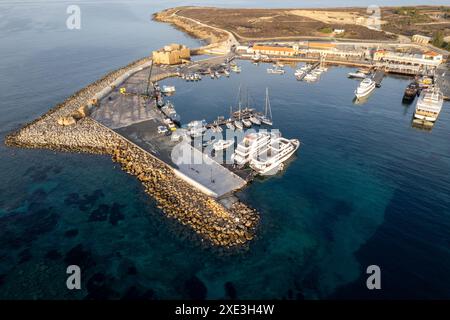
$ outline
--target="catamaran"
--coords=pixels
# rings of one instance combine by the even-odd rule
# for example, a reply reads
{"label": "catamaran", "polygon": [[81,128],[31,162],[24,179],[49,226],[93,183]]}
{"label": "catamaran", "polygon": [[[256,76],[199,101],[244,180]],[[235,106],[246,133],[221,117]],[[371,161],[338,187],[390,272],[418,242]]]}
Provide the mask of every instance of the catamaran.
{"label": "catamaran", "polygon": [[250,161],[250,167],[258,173],[262,175],[274,174],[283,169],[284,165],[283,163],[293,155],[300,146],[300,141],[297,139],[288,139],[280,137],[274,139],[263,149],[252,157]]}
{"label": "catamaran", "polygon": [[264,115],[260,116],[261,123],[272,126],[273,125],[271,108],[270,103],[269,97],[268,88],[266,88],[266,89],[265,110]]}
{"label": "catamaran", "polygon": [[416,104],[416,110],[415,108],[414,118],[425,121],[434,122],[436,121],[442,108],[443,104],[443,95],[439,88],[436,86],[429,89],[423,90]]}

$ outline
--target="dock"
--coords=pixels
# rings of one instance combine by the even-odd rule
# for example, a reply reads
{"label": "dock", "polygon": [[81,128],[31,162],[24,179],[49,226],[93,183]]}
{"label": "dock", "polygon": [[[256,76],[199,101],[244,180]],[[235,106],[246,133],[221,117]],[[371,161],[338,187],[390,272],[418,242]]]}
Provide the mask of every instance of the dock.
{"label": "dock", "polygon": [[385,70],[382,68],[377,68],[373,76],[373,80],[378,88],[381,87],[381,83],[383,79],[385,74]]}
{"label": "dock", "polygon": [[443,64],[437,68],[435,72],[435,76],[434,78],[436,83],[442,92],[445,100],[449,101],[450,99],[450,73],[448,70],[448,66],[445,64]]}
{"label": "dock", "polygon": [[300,76],[296,76],[297,80],[301,81],[302,80],[303,80],[305,76],[315,69],[320,65],[320,60],[319,62],[315,62],[315,63],[311,65],[309,69],[301,75]]}

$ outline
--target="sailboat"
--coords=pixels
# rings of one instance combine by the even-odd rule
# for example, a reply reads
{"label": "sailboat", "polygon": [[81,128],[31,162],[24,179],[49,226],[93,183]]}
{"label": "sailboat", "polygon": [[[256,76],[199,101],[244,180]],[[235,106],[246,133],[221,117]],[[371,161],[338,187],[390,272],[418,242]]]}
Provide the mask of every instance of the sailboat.
{"label": "sailboat", "polygon": [[239,119],[234,121],[234,124],[237,129],[242,130],[243,128],[243,124],[241,120],[241,103],[239,100]]}
{"label": "sailboat", "polygon": [[265,107],[265,111],[264,115],[260,116],[261,123],[272,126],[273,125],[271,108],[270,103],[269,97],[268,88],[266,88],[266,94]]}
{"label": "sailboat", "polygon": [[242,130],[243,128],[243,124],[241,120],[241,116],[242,112],[241,107],[241,86],[239,86],[238,97],[238,103],[239,107],[238,116],[238,120],[235,120],[234,122],[234,126],[237,128],[235,129]]}
{"label": "sailboat", "polygon": [[226,124],[227,128],[234,131],[235,130],[235,126],[234,126],[232,118],[233,116],[232,110],[232,106],[230,106],[230,117],[227,122]]}

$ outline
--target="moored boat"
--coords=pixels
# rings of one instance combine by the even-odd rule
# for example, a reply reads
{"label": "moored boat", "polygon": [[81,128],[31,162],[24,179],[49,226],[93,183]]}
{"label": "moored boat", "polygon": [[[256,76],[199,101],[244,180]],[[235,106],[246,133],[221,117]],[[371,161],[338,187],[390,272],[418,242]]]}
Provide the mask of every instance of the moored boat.
{"label": "moored boat", "polygon": [[300,145],[300,141],[297,139],[288,139],[279,137],[273,140],[263,149],[259,152],[254,155],[250,161],[250,167],[254,170],[259,174],[264,175],[272,175],[285,168],[283,163],[287,160],[296,152]]}
{"label": "moored boat", "polygon": [[443,105],[443,94],[437,86],[424,90],[423,90],[416,104],[415,112],[414,114],[414,118],[425,121],[431,122],[435,122],[439,115]]}
{"label": "moored boat", "polygon": [[416,81],[409,83],[405,90],[403,97],[403,100],[410,101],[415,100],[413,99],[417,96],[419,89],[419,87]]}
{"label": "moored boat", "polygon": [[221,139],[217,141],[213,144],[213,146],[214,150],[218,151],[226,149],[230,147],[234,144],[234,141],[232,140],[225,140]]}
{"label": "moored boat", "polygon": [[355,91],[355,95],[357,99],[360,99],[368,95],[374,90],[376,86],[375,82],[371,79],[369,78],[365,78],[359,85]]}

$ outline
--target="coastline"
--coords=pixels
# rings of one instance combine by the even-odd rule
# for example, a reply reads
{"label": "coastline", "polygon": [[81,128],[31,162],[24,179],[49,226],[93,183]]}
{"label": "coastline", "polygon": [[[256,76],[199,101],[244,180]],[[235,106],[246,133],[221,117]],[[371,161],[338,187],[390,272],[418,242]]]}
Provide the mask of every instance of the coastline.
{"label": "coastline", "polygon": [[[241,202],[237,202],[228,209],[213,198],[199,191],[177,176],[172,168],[156,157],[145,151],[115,132],[89,117],[88,112],[89,106],[95,97],[106,90],[114,90],[116,81],[123,78],[127,73],[134,69],[139,68],[150,61],[148,57],[134,61],[126,66],[106,74],[105,76],[75,93],[40,117],[18,130],[7,135],[5,139],[5,144],[10,147],[50,149],[56,151],[110,155],[113,161],[120,163],[123,170],[140,180],[146,192],[157,201],[157,205],[167,217],[176,219],[183,225],[187,226],[212,245],[227,248],[241,246],[254,238],[259,219],[258,212]],[[81,111],[85,111],[74,124],[66,125],[57,124],[60,117],[67,117]],[[161,75],[157,75],[154,80],[161,80]]]}

